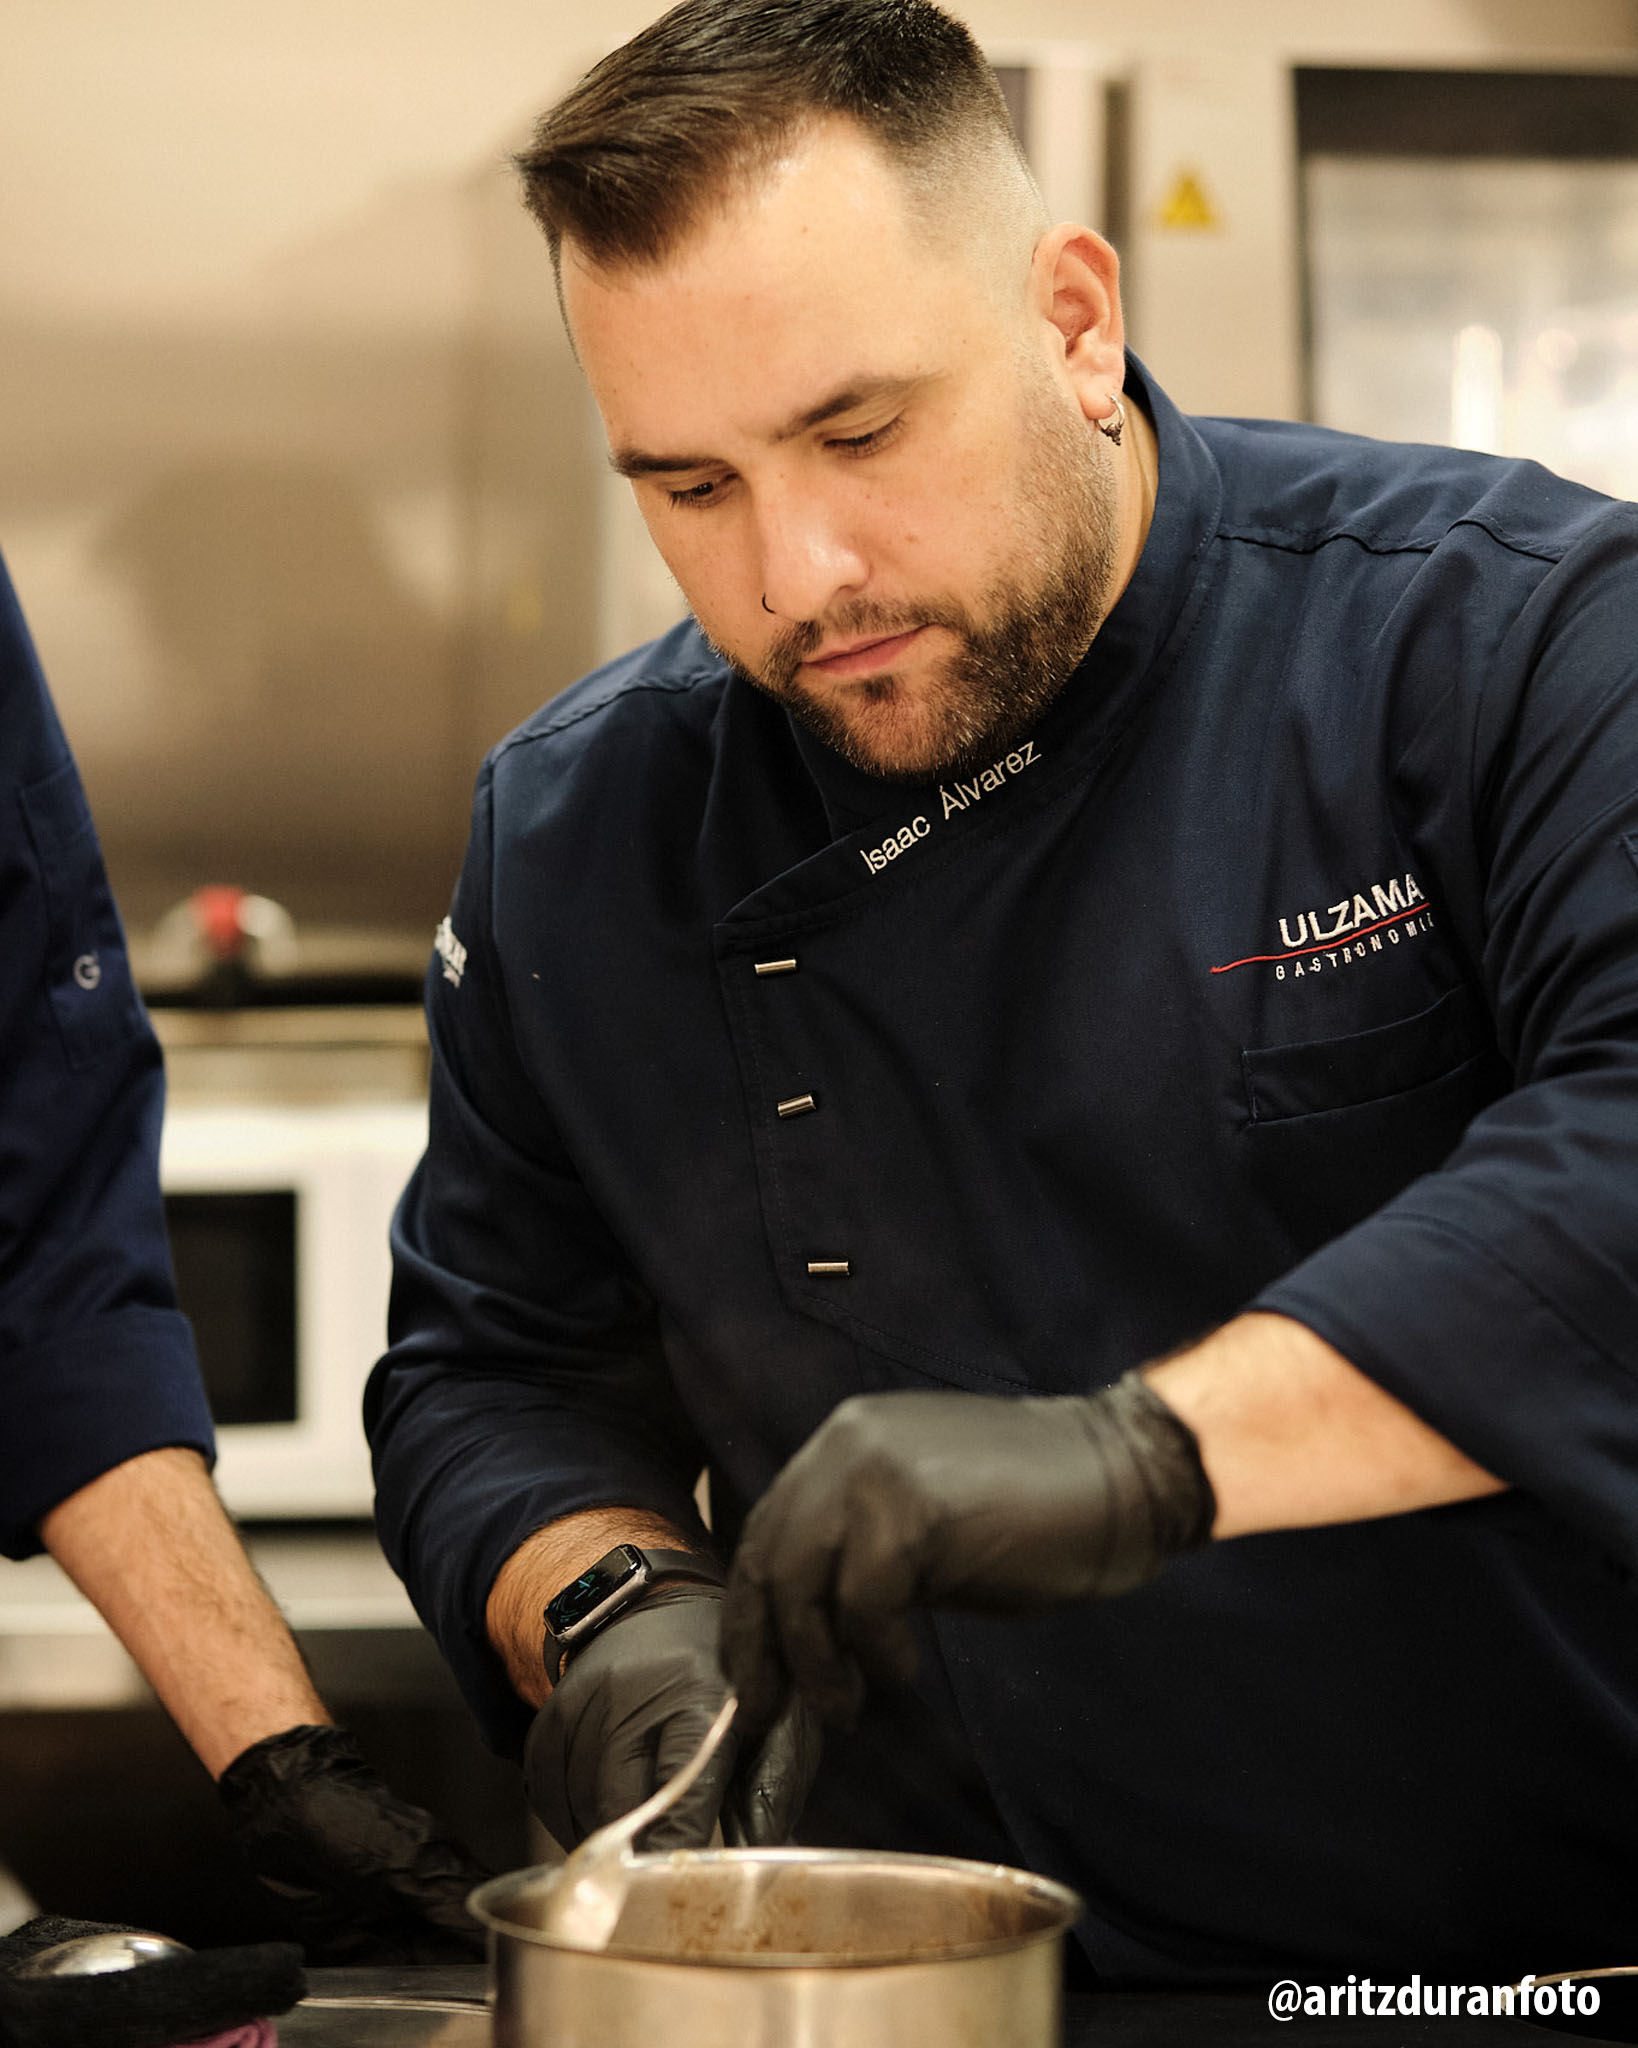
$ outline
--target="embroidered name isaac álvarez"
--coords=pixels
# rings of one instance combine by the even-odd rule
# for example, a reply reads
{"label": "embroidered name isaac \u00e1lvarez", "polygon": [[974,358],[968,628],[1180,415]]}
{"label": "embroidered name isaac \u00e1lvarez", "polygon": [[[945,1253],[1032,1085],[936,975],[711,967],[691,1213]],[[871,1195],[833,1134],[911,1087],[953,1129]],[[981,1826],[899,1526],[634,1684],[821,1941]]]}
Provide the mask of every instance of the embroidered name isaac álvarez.
{"label": "embroidered name isaac \u00e1lvarez", "polygon": [[[941,823],[983,801],[986,796],[1003,788],[1009,780],[1040,761],[1041,755],[1034,740],[1024,740],[1019,747],[977,773],[968,781],[956,780],[940,786]],[[932,825],[926,814],[921,813],[873,848],[860,849],[860,856],[873,874],[881,872],[894,860],[931,835]]]}

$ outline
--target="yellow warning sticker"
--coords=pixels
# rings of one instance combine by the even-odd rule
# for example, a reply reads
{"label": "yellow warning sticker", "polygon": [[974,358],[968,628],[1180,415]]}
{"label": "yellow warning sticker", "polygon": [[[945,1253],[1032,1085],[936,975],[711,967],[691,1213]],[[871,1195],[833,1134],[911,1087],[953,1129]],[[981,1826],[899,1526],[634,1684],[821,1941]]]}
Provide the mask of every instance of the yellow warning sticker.
{"label": "yellow warning sticker", "polygon": [[1223,227],[1222,216],[1206,189],[1202,175],[1191,167],[1178,172],[1155,216],[1156,225],[1163,230],[1186,232],[1212,231]]}

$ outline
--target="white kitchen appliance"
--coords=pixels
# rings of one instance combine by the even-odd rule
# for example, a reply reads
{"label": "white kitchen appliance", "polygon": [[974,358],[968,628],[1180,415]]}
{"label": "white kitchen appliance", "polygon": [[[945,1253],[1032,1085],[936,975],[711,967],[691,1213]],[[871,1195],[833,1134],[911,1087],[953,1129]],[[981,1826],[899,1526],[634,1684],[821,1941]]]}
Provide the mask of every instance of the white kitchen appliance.
{"label": "white kitchen appliance", "polygon": [[418,1010],[393,1008],[347,1010],[155,1011],[171,1081],[160,1164],[181,1303],[192,1319],[218,1428],[218,1483],[229,1509],[240,1518],[336,1518],[368,1515],[373,1493],[359,1410],[364,1381],[384,1346],[390,1268],[386,1234],[393,1208],[426,1142],[425,1041]]}

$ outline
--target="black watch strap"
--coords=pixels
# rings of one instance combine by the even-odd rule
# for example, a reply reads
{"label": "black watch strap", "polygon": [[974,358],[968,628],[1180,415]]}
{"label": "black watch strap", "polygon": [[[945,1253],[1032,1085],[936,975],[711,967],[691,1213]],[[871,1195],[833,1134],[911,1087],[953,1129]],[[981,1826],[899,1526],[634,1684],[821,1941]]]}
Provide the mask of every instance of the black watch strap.
{"label": "black watch strap", "polygon": [[683,1577],[718,1586],[726,1585],[726,1575],[715,1559],[700,1553],[635,1546],[650,1566],[650,1583],[669,1577]]}

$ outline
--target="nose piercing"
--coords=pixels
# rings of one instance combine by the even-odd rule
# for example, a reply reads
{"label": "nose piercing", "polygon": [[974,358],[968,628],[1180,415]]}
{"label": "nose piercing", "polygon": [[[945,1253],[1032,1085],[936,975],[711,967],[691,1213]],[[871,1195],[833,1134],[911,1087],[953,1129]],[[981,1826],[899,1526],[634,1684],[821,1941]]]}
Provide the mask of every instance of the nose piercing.
{"label": "nose piercing", "polygon": [[1109,439],[1116,447],[1120,445],[1125,416],[1122,403],[1118,394],[1111,394],[1112,412],[1095,422],[1098,431]]}
{"label": "nose piercing", "polygon": [[762,609],[771,616],[775,616],[772,608],[768,604],[764,593],[761,598]]}

